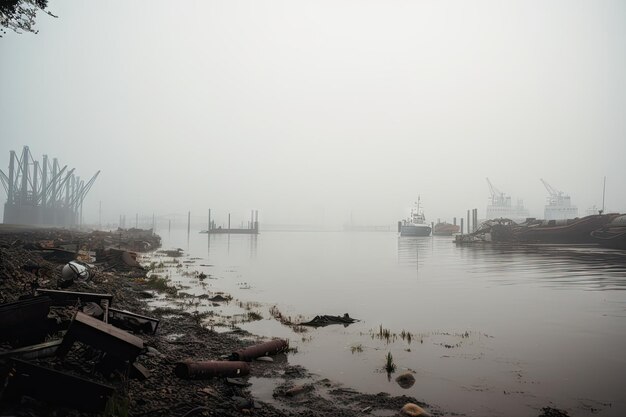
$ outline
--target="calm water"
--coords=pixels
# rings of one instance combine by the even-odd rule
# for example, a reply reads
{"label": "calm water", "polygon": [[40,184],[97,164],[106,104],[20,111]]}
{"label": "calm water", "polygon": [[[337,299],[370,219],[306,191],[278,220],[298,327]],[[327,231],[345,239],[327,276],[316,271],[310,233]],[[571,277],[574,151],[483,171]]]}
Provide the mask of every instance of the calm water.
{"label": "calm water", "polygon": [[[180,276],[174,279],[193,287],[187,292],[227,291],[239,300],[263,303],[256,309],[265,319],[241,326],[259,335],[289,338],[299,352],[288,357],[291,364],[300,364],[318,374],[363,391],[410,395],[446,410],[478,416],[535,416],[540,408],[549,405],[567,410],[572,415],[626,416],[626,252],[579,247],[537,247],[529,249],[484,246],[456,247],[449,238],[399,238],[396,233],[372,232],[264,232],[257,236],[191,234],[188,241],[186,231],[163,232],[164,248],[182,247],[188,256],[200,258],[185,269],[207,272],[217,279],[206,280],[208,287],[201,288],[195,280]],[[362,321],[350,326],[328,326],[299,334],[269,318],[268,308],[275,304],[285,315],[312,317],[322,314],[340,315],[346,313]],[[393,379],[408,368],[415,371],[416,383],[405,391]],[[404,330],[413,334],[410,343],[405,339],[381,340],[377,336],[380,325],[398,335]],[[390,378],[381,370],[387,352],[391,352],[398,369]],[[360,345],[362,352],[350,349]]]}

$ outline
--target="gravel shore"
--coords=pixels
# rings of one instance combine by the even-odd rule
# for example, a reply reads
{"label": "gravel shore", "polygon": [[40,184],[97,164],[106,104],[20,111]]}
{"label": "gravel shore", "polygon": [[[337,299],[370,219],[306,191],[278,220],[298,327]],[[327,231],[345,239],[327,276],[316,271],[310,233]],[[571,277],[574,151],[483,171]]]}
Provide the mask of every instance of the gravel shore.
{"label": "gravel shore", "polygon": [[[307,369],[289,364],[289,351],[274,356],[272,362],[252,361],[250,374],[258,382],[266,378],[275,384],[272,402],[259,401],[251,395],[247,377],[230,380],[219,378],[200,380],[181,379],[173,373],[175,363],[185,360],[218,360],[242,348],[264,341],[234,326],[228,331],[219,333],[204,325],[202,318],[180,307],[150,308],[146,299],[152,291],[170,291],[166,282],[150,279],[151,273],[144,267],[121,262],[117,251],[156,251],[161,240],[147,231],[123,231],[86,233],[56,229],[1,227],[0,232],[0,303],[8,303],[33,294],[38,288],[62,289],[68,291],[112,294],[113,307],[160,319],[157,334],[138,334],[144,342],[144,348],[136,361],[149,372],[146,379],[131,378],[128,368],[102,373],[93,359],[92,351],[77,344],[67,356],[32,359],[34,363],[114,387],[116,392],[109,400],[106,410],[97,413],[81,411],[59,405],[52,405],[27,396],[2,400],[0,411],[1,415],[32,416],[229,416],[251,415],[273,417],[292,416],[326,416],[401,415],[401,408],[408,403],[418,404],[436,417],[445,413],[411,397],[361,393],[312,374]],[[51,256],[50,247],[64,248],[68,251],[82,249],[82,254],[95,253],[100,255],[90,267],[91,275],[88,280],[68,282],[62,278],[62,269],[67,261]],[[68,306],[61,308],[51,308],[49,316],[61,323],[68,321],[80,306]],[[10,360],[1,359],[3,381],[10,376]],[[0,345],[2,352],[17,348],[8,341]],[[46,336],[47,341],[63,337],[62,330]],[[115,248],[113,255],[106,248]]]}

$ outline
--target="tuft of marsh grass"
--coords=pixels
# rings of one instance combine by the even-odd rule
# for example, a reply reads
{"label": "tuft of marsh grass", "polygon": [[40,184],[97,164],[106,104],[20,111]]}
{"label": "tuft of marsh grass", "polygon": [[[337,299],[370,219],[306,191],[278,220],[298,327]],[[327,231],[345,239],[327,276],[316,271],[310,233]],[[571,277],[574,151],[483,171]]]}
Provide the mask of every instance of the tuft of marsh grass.
{"label": "tuft of marsh grass", "polygon": [[249,311],[247,314],[247,320],[250,321],[255,321],[262,320],[263,318],[263,317],[260,313],[253,311]]}
{"label": "tuft of marsh grass", "polygon": [[389,374],[395,372],[396,368],[396,366],[394,362],[392,354],[389,351],[386,356],[386,359],[384,367],[385,371]]}
{"label": "tuft of marsh grass", "polygon": [[158,291],[166,293],[172,295],[176,295],[178,291],[175,287],[169,284],[168,279],[155,274],[151,274],[148,278],[146,282],[147,286]]}
{"label": "tuft of marsh grass", "polygon": [[357,353],[363,352],[363,345],[359,343],[360,344],[352,345],[350,349],[351,349],[352,354]]}
{"label": "tuft of marsh grass", "polygon": [[126,396],[117,393],[108,399],[105,407],[104,416],[109,417],[128,417],[130,409],[130,399]]}

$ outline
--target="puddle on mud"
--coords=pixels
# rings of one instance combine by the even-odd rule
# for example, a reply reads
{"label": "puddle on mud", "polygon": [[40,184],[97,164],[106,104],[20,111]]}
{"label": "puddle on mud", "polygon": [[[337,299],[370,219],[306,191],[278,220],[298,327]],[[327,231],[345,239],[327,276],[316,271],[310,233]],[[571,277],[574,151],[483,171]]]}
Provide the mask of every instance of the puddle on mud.
{"label": "puddle on mud", "polygon": [[263,378],[250,376],[247,381],[252,385],[248,388],[253,398],[258,401],[269,404],[280,409],[287,409],[288,407],[284,406],[281,402],[274,398],[273,394],[276,388],[283,383],[283,378]]}

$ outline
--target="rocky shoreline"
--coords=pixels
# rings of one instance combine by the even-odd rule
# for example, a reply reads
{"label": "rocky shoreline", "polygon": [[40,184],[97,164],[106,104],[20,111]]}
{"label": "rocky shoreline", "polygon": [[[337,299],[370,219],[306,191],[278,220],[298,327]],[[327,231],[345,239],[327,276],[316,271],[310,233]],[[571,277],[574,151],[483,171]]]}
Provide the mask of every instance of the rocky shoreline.
{"label": "rocky shoreline", "polygon": [[[170,291],[170,297],[176,297],[176,292],[166,281],[124,254],[153,251],[160,246],[160,239],[148,231],[130,230],[85,233],[63,230],[1,227],[0,232],[0,304],[13,302],[44,288],[87,293],[104,293],[112,295],[115,308],[159,319],[157,334],[137,334],[143,341],[143,348],[134,362],[142,372],[135,376],[125,367],[101,371],[93,357],[93,349],[86,349],[79,342],[65,357],[53,356],[28,360],[32,363],[112,387],[115,393],[108,399],[105,410],[85,412],[63,404],[54,405],[28,395],[7,395],[5,382],[0,392],[0,411],[3,415],[30,416],[228,416],[252,415],[274,417],[295,416],[429,415],[444,415],[443,411],[420,402],[413,397],[361,393],[314,375],[303,367],[289,365],[289,351],[276,355],[269,361],[252,361],[250,376],[281,381],[273,390],[273,401],[265,402],[254,398],[250,392],[248,378],[216,378],[197,380],[181,379],[173,373],[175,364],[185,360],[218,360],[240,349],[262,342],[260,338],[233,325],[227,332],[217,332],[203,322],[204,317],[180,307],[150,307],[145,299],[154,291]],[[63,276],[63,268],[72,252],[79,257],[95,255],[95,263],[88,263],[91,275],[87,280],[76,279],[69,283]],[[51,308],[48,318],[53,317],[58,324],[67,323],[81,306],[66,306],[62,308]],[[10,355],[0,356],[1,376],[4,382],[11,377]],[[18,347],[5,340],[0,346],[0,355]],[[45,340],[62,337],[63,330],[47,334]],[[406,404],[415,404],[418,408],[401,411]]]}

